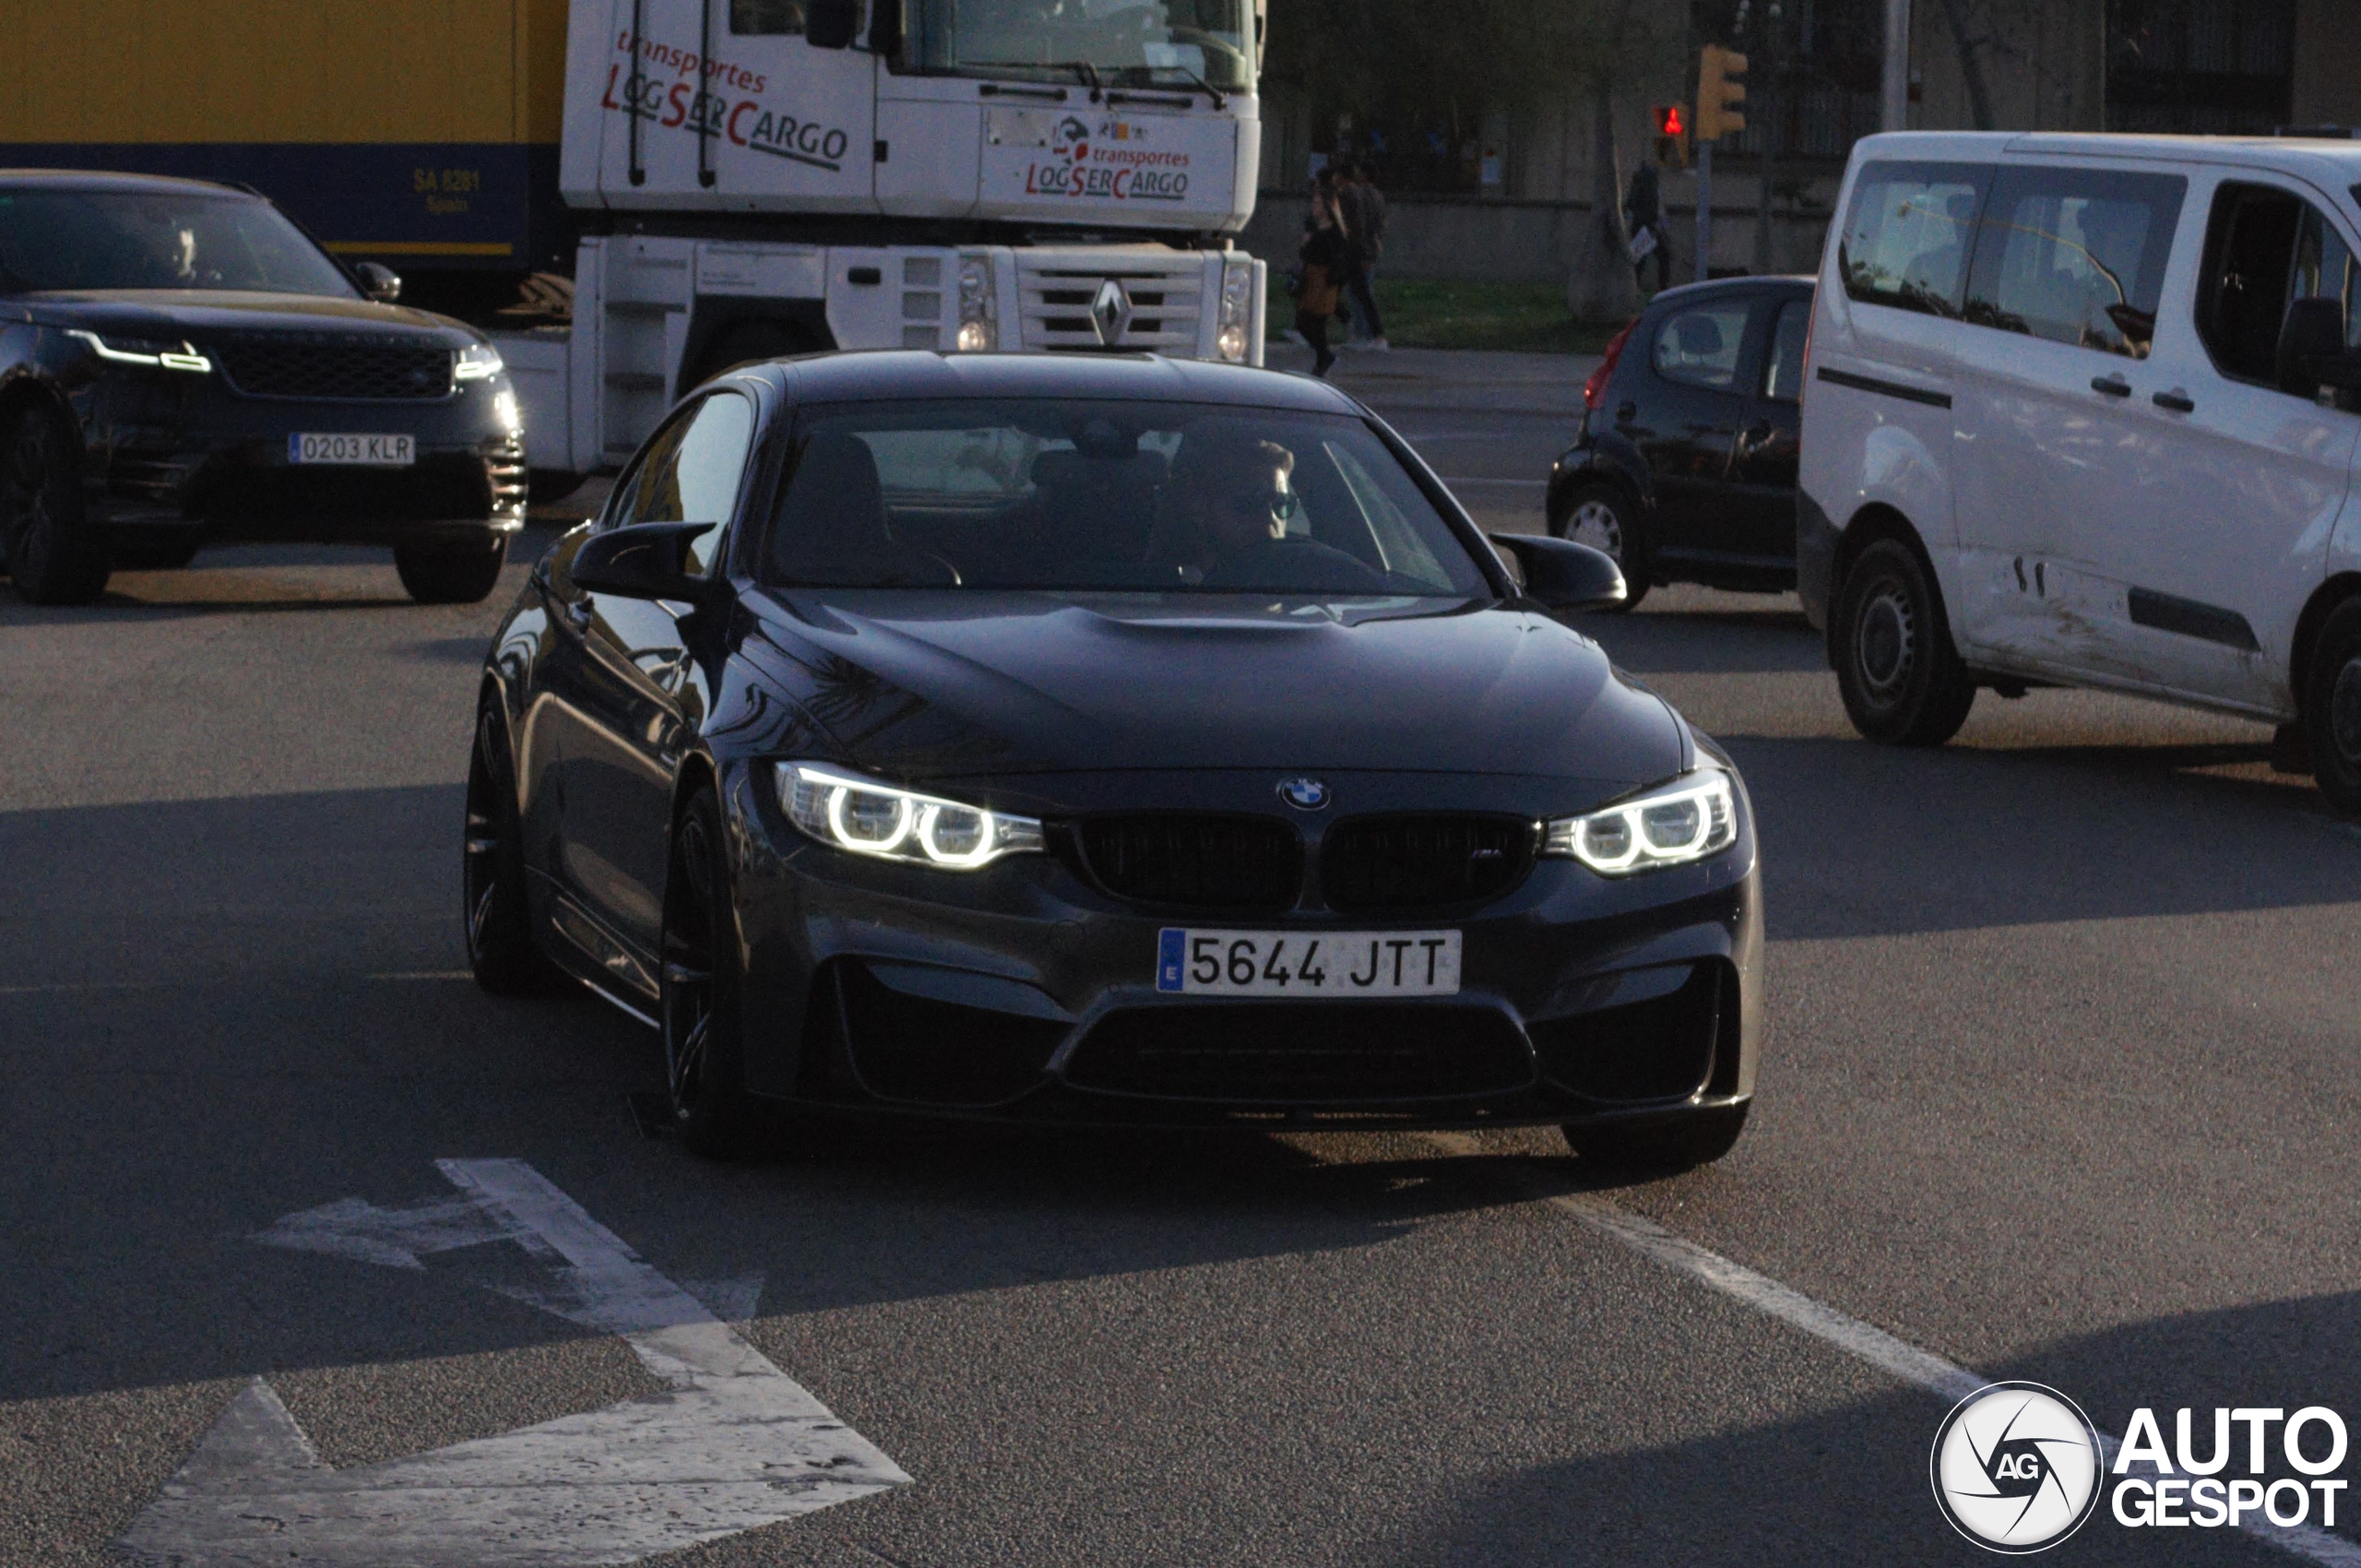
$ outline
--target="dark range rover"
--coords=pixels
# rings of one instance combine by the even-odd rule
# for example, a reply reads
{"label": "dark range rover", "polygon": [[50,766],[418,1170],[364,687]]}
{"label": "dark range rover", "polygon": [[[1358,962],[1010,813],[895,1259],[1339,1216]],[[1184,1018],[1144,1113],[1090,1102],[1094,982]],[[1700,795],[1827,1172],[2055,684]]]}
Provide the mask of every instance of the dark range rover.
{"label": "dark range rover", "polygon": [[476,602],[491,592],[523,516],[527,481],[519,410],[496,350],[460,323],[392,303],[399,280],[380,267],[346,270],[262,197],[206,183],[149,177],[0,171],[0,553],[20,596],[44,604],[87,603],[101,595],[112,570],[180,566],[207,543],[266,539],[391,545],[404,587],[421,602]]}

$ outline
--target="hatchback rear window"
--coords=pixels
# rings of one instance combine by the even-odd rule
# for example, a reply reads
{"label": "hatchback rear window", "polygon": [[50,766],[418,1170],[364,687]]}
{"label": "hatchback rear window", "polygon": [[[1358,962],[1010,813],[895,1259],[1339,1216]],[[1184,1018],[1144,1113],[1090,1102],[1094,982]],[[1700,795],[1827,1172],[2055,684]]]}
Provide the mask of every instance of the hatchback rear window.
{"label": "hatchback rear window", "polygon": [[1875,162],[1865,165],[1857,175],[1851,210],[1839,239],[1839,270],[1849,296],[1857,301],[1950,316],[1960,315],[1975,225],[1993,171],[1987,165]]}
{"label": "hatchback rear window", "polygon": [[1733,389],[1750,303],[1742,299],[1715,304],[1691,306],[1669,315],[1659,328],[1653,349],[1653,364],[1658,374],[1667,380],[1723,390]]}

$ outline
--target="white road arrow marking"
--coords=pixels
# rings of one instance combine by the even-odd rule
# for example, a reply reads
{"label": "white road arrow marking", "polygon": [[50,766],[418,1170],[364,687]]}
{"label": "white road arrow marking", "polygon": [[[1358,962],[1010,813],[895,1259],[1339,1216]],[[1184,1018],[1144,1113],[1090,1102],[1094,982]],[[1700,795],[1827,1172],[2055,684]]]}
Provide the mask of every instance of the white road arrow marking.
{"label": "white road arrow marking", "polygon": [[255,1238],[269,1243],[418,1268],[417,1253],[494,1241],[519,1241],[552,1264],[549,1288],[532,1299],[570,1320],[623,1336],[669,1392],[420,1455],[338,1472],[322,1465],[291,1414],[262,1378],[240,1394],[159,1498],[113,1548],[116,1554],[160,1568],[548,1568],[619,1563],[731,1535],[909,1481],[910,1478],[707,1310],[522,1160],[442,1160],[440,1167],[466,1198],[384,1211],[355,1200],[288,1218]]}

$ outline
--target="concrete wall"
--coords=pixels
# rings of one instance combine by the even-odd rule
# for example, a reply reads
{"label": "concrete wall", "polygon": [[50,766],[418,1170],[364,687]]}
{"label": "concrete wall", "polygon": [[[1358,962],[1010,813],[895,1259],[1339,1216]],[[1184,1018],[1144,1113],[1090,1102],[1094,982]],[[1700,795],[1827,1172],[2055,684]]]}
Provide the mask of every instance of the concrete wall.
{"label": "concrete wall", "polygon": [[2299,0],[2296,18],[2291,113],[2295,125],[2361,126],[2361,13],[2351,0]]}
{"label": "concrete wall", "polygon": [[[1579,226],[1592,220],[1589,203],[1404,196],[1390,199],[1384,269],[1394,278],[1564,283],[1579,252]],[[1713,251],[1714,266],[1752,270],[1756,238],[1753,182],[1717,179]],[[1281,270],[1293,264],[1309,205],[1304,197],[1265,192],[1240,243]],[[1815,272],[1829,215],[1780,208],[1774,213],[1772,271]],[[1667,204],[1672,225],[1677,282],[1693,276],[1694,198]]]}

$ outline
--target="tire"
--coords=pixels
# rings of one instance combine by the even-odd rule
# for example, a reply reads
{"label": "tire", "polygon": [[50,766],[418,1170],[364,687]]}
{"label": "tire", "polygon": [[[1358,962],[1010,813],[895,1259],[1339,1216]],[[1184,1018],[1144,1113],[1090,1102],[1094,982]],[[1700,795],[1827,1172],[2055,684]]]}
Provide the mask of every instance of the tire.
{"label": "tire", "polygon": [[718,1159],[740,1152],[745,1145],[753,1108],[744,1086],[742,992],[725,833],[718,798],[709,786],[693,795],[676,825],[665,897],[660,1005],[672,1126],[684,1146],[699,1156]]}
{"label": "tire", "polygon": [[1605,608],[1603,613],[1627,613],[1638,605],[1649,591],[1650,549],[1635,506],[1624,493],[1608,484],[1594,482],[1578,486],[1570,496],[1564,516],[1552,520],[1551,532],[1557,536],[1596,548],[1617,560],[1626,580],[1626,597],[1621,605]]}
{"label": "tire", "polygon": [[472,976],[482,990],[499,996],[543,996],[564,990],[564,977],[533,939],[514,769],[500,715],[488,703],[480,712],[467,788],[466,835],[463,847],[463,927]]}
{"label": "tire", "polygon": [[113,547],[111,564],[115,571],[161,571],[184,569],[194,560],[204,543],[201,529],[160,532],[154,536],[132,540],[118,539]]}
{"label": "tire", "polygon": [[105,544],[84,532],[83,499],[76,460],[77,443],[71,430],[51,410],[30,406],[18,409],[0,428],[0,548],[18,594],[31,603],[53,606],[83,605],[96,600],[103,591],[112,569]]}
{"label": "tire", "polygon": [[423,604],[481,603],[492,590],[505,564],[508,536],[499,534],[485,543],[401,544],[395,547],[395,562],[399,579],[414,601]]}
{"label": "tire", "polygon": [[1703,1110],[1673,1122],[1633,1126],[1570,1124],[1561,1129],[1570,1146],[1583,1160],[1623,1171],[1672,1174],[1718,1161],[1732,1150],[1746,1124],[1750,1105]]}
{"label": "tire", "polygon": [[2331,613],[2316,640],[2301,694],[2304,730],[2311,754],[2315,778],[2332,809],[2348,817],[2361,817],[2361,599],[2349,600]]}
{"label": "tire", "polygon": [[1845,576],[1832,629],[1832,649],[1843,701],[1856,730],[1871,741],[1898,745],[1938,746],[1951,739],[1964,723],[1975,697],[1975,683],[1957,655],[1940,597],[1918,555],[1901,540],[1888,539],[1870,544]]}
{"label": "tire", "polygon": [[693,374],[684,377],[681,388],[682,395],[709,380],[744,365],[813,351],[817,346],[807,332],[789,323],[757,320],[739,322],[727,328],[706,348]]}

